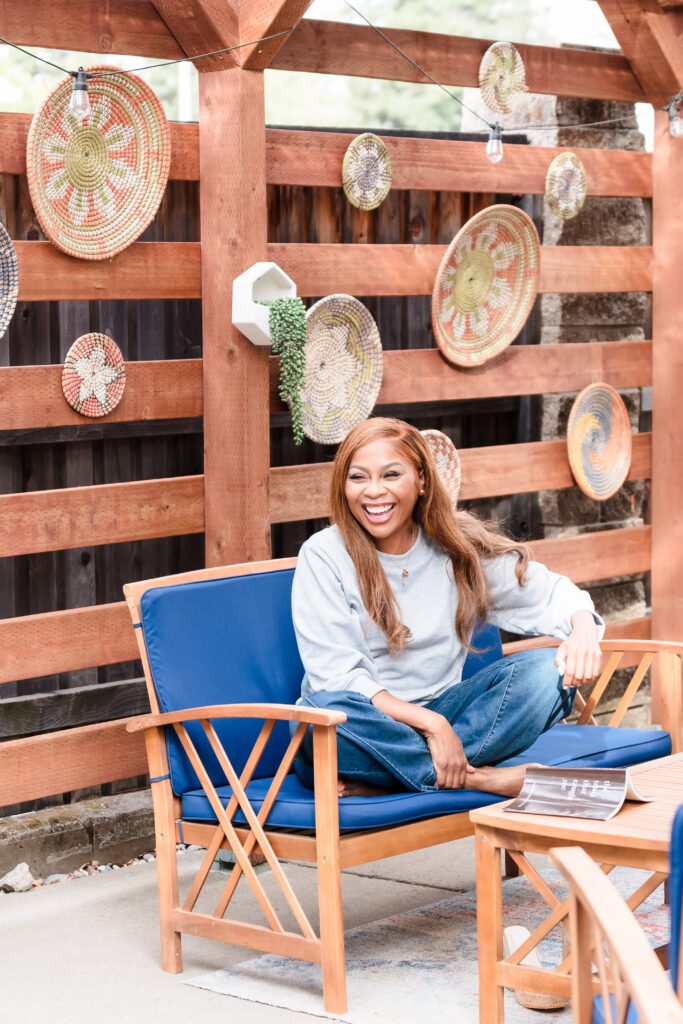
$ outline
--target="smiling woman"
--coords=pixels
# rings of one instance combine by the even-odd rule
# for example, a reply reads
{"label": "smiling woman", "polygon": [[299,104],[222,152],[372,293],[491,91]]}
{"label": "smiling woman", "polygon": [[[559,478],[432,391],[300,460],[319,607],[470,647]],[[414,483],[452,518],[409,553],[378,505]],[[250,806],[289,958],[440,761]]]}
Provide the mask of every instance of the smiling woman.
{"label": "smiling woman", "polygon": [[[542,733],[570,712],[575,686],[597,675],[600,661],[599,639],[604,627],[587,593],[528,557],[524,545],[513,542],[465,511],[455,510],[440,480],[429,444],[417,429],[399,420],[376,418],[356,426],[341,444],[335,460],[331,485],[332,526],[309,539],[301,549],[293,586],[293,619],[305,672],[301,701],[312,706],[344,711],[348,721],[337,730],[341,795],[368,795],[399,788],[426,792],[435,788],[471,788],[504,795],[517,794],[526,768],[502,763],[527,749]],[[463,681],[463,667],[477,622],[483,621],[526,635],[550,635],[564,640],[557,651],[533,650],[497,661]],[[301,780],[312,786],[312,738],[307,737],[295,766]]]}

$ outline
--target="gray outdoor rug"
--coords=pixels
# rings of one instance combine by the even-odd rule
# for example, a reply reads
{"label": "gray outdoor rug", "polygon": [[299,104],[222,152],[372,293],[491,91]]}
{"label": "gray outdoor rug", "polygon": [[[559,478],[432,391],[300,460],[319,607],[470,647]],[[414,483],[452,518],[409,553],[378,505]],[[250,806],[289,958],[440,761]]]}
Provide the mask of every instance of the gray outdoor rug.
{"label": "gray outdoor rug", "polygon": [[[399,914],[346,932],[346,952],[349,1012],[341,1018],[333,1017],[354,1024],[412,1024],[427,1020],[444,1020],[459,1024],[476,1024],[478,1017],[476,908],[475,893],[462,893],[405,914]],[[320,966],[271,955],[260,955],[227,969],[209,972],[190,979],[185,984],[254,1002],[324,1017]],[[505,925],[522,924],[531,929],[544,917],[542,901],[523,877],[504,882]],[[643,904],[637,915],[653,946],[668,941],[668,909],[663,906],[661,888]],[[570,1024],[570,1010],[540,1012],[521,1007],[510,993],[506,993],[506,1024]],[[624,896],[631,895],[644,876],[639,872],[618,868],[609,876]],[[554,932],[541,946],[541,957],[548,966],[561,961],[562,943],[559,932]],[[558,894],[565,892],[555,872],[550,869],[541,872]]]}

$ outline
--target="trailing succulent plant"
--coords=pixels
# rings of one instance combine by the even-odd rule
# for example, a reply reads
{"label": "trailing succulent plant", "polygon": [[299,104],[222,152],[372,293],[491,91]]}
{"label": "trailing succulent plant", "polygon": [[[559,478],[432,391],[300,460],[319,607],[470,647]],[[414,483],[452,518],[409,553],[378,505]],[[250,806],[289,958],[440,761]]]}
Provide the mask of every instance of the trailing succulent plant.
{"label": "trailing succulent plant", "polygon": [[269,306],[269,327],[273,352],[280,356],[280,372],[279,395],[290,407],[293,435],[296,445],[303,443],[303,414],[301,394],[304,380],[305,348],[307,337],[306,309],[301,298],[282,298],[273,300],[265,300],[263,304]]}

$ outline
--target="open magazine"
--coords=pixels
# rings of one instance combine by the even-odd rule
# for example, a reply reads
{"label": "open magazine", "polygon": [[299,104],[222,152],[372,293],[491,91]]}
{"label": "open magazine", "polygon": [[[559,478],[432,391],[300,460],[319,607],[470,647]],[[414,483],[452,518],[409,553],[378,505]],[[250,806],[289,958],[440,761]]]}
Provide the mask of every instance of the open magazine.
{"label": "open magazine", "polygon": [[628,768],[597,769],[591,768],[540,768],[527,768],[524,784],[517,798],[505,807],[505,811],[519,813],[544,814],[607,820],[616,815],[625,801],[648,802],[652,799],[639,793],[634,784]]}

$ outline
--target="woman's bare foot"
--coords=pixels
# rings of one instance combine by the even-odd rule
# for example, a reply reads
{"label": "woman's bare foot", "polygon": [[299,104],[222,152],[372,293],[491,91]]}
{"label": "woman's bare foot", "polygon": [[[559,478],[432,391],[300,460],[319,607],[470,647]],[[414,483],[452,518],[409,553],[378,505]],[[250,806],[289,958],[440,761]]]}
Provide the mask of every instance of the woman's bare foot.
{"label": "woman's bare foot", "polygon": [[355,796],[370,797],[379,796],[387,794],[389,790],[371,786],[360,781],[344,779],[340,777],[338,780],[338,793],[339,797],[357,797]]}
{"label": "woman's bare foot", "polygon": [[526,771],[529,768],[543,767],[539,764],[528,764],[519,766],[505,767],[487,767],[475,768],[473,773],[466,775],[465,788],[510,797],[518,796],[524,782]]}

